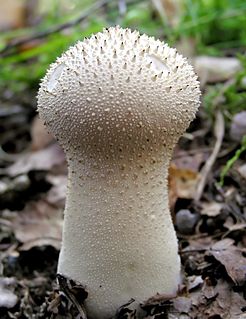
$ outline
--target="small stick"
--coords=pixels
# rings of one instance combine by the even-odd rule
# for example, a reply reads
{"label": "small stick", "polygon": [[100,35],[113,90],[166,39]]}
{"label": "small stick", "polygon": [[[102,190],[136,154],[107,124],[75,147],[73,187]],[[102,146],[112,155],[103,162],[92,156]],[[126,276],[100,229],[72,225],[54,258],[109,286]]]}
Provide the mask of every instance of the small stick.
{"label": "small stick", "polygon": [[5,57],[9,55],[10,55],[9,51],[14,48],[25,44],[38,39],[42,39],[46,37],[51,34],[59,32],[72,27],[80,23],[97,10],[101,8],[105,5],[112,1],[113,0],[101,0],[92,5],[90,8],[85,11],[77,18],[76,19],[54,27],[48,30],[46,30],[42,32],[37,33],[27,38],[21,39],[15,39],[17,40],[11,42],[4,47],[0,52],[0,56],[4,56]]}
{"label": "small stick", "polygon": [[199,183],[198,184],[197,190],[195,194],[194,199],[197,203],[200,200],[206,184],[208,176],[215,162],[221,147],[224,135],[224,129],[225,131],[224,122],[224,118],[221,112],[217,111],[216,115],[215,128],[215,132],[216,142],[213,151],[208,159],[206,163],[203,167],[201,171],[201,178]]}

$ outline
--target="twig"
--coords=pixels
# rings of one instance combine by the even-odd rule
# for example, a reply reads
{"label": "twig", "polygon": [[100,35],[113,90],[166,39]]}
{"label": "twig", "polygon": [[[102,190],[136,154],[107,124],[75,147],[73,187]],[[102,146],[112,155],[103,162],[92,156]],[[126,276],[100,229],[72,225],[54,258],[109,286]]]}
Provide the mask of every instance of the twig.
{"label": "twig", "polygon": [[97,10],[101,8],[107,4],[113,1],[114,0],[100,0],[94,4],[88,9],[82,13],[79,17],[74,20],[65,23],[54,27],[48,30],[46,30],[42,32],[37,33],[27,38],[21,39],[17,39],[13,41],[6,45],[7,46],[0,51],[0,56],[5,57],[12,54],[8,52],[12,49],[30,42],[34,40],[36,40],[44,38],[51,34],[59,32],[72,27],[80,23]]}
{"label": "twig", "polygon": [[215,128],[215,132],[216,142],[213,151],[208,159],[206,163],[203,167],[201,171],[201,178],[198,185],[194,198],[195,201],[199,201],[201,197],[207,181],[208,176],[214,164],[220,150],[222,143],[224,135],[224,118],[221,112],[217,111],[216,115]]}
{"label": "twig", "polygon": [[162,1],[158,0],[152,0],[152,2],[162,21],[163,25],[166,25],[167,22],[169,22],[166,16],[166,15]]}
{"label": "twig", "polygon": [[[85,11],[78,17],[76,19],[54,27],[50,29],[34,34],[28,38],[16,39],[10,42],[1,50],[0,51],[0,57],[6,57],[12,55],[12,52],[8,52],[17,47],[23,45],[35,40],[42,39],[52,34],[57,33],[66,29],[68,29],[80,23],[86,19],[92,14],[103,7],[112,2],[116,2],[113,0],[100,0],[94,4],[89,8]],[[119,3],[118,4],[119,10],[123,10],[119,6],[119,5],[123,6],[125,2],[125,9],[127,9],[127,4],[129,4],[141,2],[141,0],[128,0],[126,4],[126,0],[122,1],[118,0],[121,2]]]}

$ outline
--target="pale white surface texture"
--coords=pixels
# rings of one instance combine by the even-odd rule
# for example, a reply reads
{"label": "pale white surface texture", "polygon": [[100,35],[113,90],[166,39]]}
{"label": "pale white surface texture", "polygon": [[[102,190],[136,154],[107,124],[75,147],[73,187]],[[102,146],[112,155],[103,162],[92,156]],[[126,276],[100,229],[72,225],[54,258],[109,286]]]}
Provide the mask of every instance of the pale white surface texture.
{"label": "pale white surface texture", "polygon": [[168,207],[167,184],[168,167],[174,146],[195,116],[199,103],[200,93],[199,84],[192,68],[182,56],[162,42],[130,30],[114,27],[103,31],[73,46],[51,66],[41,84],[38,97],[39,114],[65,151],[69,168],[69,174],[62,247],[59,259],[58,272],[85,285],[89,294],[86,304],[89,317],[95,319],[104,319],[112,317],[117,309],[132,298],[142,302],[156,294],[175,294],[180,280],[180,262],[176,237]]}

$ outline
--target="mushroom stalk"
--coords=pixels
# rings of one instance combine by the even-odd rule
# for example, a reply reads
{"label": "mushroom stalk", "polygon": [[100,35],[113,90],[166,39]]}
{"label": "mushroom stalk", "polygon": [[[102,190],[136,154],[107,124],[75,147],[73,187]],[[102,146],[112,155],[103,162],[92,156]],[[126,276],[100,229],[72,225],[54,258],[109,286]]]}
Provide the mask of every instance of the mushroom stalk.
{"label": "mushroom stalk", "polygon": [[69,162],[68,196],[66,205],[62,248],[59,259],[58,272],[85,285],[89,293],[86,306],[92,318],[111,318],[118,308],[132,298],[139,302],[141,302],[158,293],[163,293],[172,295],[176,293],[180,279],[180,259],[177,253],[177,242],[168,207],[167,188],[166,182],[169,157],[163,148],[154,158],[145,154],[141,160],[135,158],[134,154],[127,154],[125,161],[115,160],[103,165],[95,158],[91,161],[80,163],[75,161]]}
{"label": "mushroom stalk", "polygon": [[62,275],[77,281],[86,287],[88,297],[85,302],[90,318],[97,319],[107,319],[113,316],[116,310],[132,298],[142,302],[156,294],[173,294],[177,291],[180,280],[180,262],[176,237],[168,208],[167,183],[167,172],[173,148],[194,117],[198,107],[200,94],[199,84],[192,68],[182,56],[162,42],[130,30],[117,27],[107,29],[73,46],[52,64],[41,84],[38,97],[39,113],[49,129],[55,136],[65,151],[69,167],[69,174],[62,247],[58,264],[58,272]]}

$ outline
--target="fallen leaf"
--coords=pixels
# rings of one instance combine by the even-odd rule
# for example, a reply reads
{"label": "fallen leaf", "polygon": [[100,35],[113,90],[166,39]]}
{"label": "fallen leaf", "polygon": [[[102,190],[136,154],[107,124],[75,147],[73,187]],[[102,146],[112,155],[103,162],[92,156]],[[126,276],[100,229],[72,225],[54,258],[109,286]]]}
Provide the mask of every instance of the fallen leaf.
{"label": "fallen leaf", "polygon": [[176,196],[177,198],[181,198],[192,199],[194,195],[198,181],[200,176],[199,173],[189,169],[183,169],[177,168],[173,163],[170,167],[169,172],[169,180],[170,190],[171,194],[174,194],[171,196]]}
{"label": "fallen leaf", "polygon": [[190,298],[186,297],[178,297],[173,300],[173,305],[175,309],[181,313],[189,313],[192,305],[192,302]]}
{"label": "fallen leaf", "polygon": [[232,291],[229,286],[228,283],[221,279],[220,279],[215,287],[208,284],[205,281],[202,293],[199,300],[199,304],[196,305],[197,319],[211,318],[214,316],[219,316],[224,319],[242,319],[243,314],[241,310],[245,305],[245,301],[242,296]]}
{"label": "fallen leaf", "polygon": [[42,199],[36,202],[32,202],[28,203],[23,211],[16,213],[17,214],[12,213],[12,229],[16,237],[22,244],[26,244],[21,249],[29,249],[35,246],[41,246],[45,243],[46,245],[50,245],[56,248],[56,249],[60,249],[60,245],[62,234],[62,214],[61,210],[51,205]]}
{"label": "fallen leaf", "polygon": [[211,217],[215,217],[219,215],[220,214],[222,209],[224,206],[224,204],[216,202],[202,202],[202,205],[201,214],[204,215]]}
{"label": "fallen leaf", "polygon": [[65,204],[66,193],[67,189],[67,176],[65,175],[53,175],[49,174],[47,177],[48,182],[50,182],[53,186],[49,191],[47,195],[46,199],[50,204],[55,205],[55,206],[60,208],[64,208]]}
{"label": "fallen leaf", "polygon": [[34,247],[51,246],[57,249],[58,250],[60,250],[61,246],[61,238],[54,238],[50,237],[48,238],[44,238],[32,239],[29,241],[27,241],[20,246],[18,250],[21,251],[27,251],[33,248]]}
{"label": "fallen leaf", "polygon": [[246,233],[246,223],[240,222],[239,222],[235,224],[231,221],[232,220],[228,218],[224,224],[222,225],[228,229],[228,231],[224,233],[223,237],[225,237],[232,233],[232,232],[236,232],[241,231],[245,233]]}
{"label": "fallen leaf", "polygon": [[241,68],[241,64],[239,60],[235,58],[227,57],[219,57],[203,56],[199,56],[194,59],[193,63],[196,72],[200,79],[202,87],[207,83],[212,83],[225,81],[231,79]]}
{"label": "fallen leaf", "polygon": [[232,246],[234,244],[234,240],[229,238],[225,239],[220,241],[218,241],[212,245],[211,249],[218,251],[219,250],[225,250]]}
{"label": "fallen leaf", "polygon": [[240,249],[234,245],[234,241],[231,239],[227,238],[215,243],[211,248],[209,253],[224,266],[228,274],[235,284],[239,285],[243,285],[245,283],[246,279],[246,260],[245,256],[244,258]]}
{"label": "fallen leaf", "polygon": [[63,152],[57,144],[53,144],[45,149],[30,153],[25,154],[20,157],[19,160],[7,169],[7,172],[12,176],[21,174],[26,173],[32,170],[45,170],[49,171],[56,166],[65,166],[65,157]]}
{"label": "fallen leaf", "polygon": [[182,252],[195,251],[205,251],[210,249],[214,242],[211,236],[206,236],[208,237],[192,238],[188,240],[189,244],[188,246],[183,249],[182,248]]}
{"label": "fallen leaf", "polygon": [[204,281],[201,276],[190,276],[188,277],[187,278],[188,283],[187,287],[189,292],[199,287],[203,284]]}
{"label": "fallen leaf", "polygon": [[0,309],[1,307],[9,309],[14,307],[17,303],[18,302],[18,298],[13,291],[13,285],[14,287],[17,283],[15,278],[10,278],[4,277],[6,278],[0,278]]}

